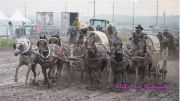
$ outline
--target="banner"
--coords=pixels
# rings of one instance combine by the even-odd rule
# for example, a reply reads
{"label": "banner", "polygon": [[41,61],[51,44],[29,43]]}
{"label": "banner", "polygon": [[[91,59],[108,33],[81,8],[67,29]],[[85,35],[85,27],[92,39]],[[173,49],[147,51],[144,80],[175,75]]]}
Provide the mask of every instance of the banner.
{"label": "banner", "polygon": [[53,12],[36,12],[36,24],[41,26],[52,25],[53,25]]}

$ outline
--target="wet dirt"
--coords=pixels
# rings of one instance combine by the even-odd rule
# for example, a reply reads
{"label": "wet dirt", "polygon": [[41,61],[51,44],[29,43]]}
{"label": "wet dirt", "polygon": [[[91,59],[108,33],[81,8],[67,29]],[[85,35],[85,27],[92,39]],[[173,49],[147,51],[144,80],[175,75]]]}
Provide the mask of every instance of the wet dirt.
{"label": "wet dirt", "polygon": [[164,90],[142,89],[128,89],[119,91],[115,91],[108,89],[94,90],[94,91],[86,89],[87,85],[86,83],[81,82],[80,78],[81,72],[79,71],[71,71],[71,78],[69,82],[67,82],[67,71],[65,68],[63,71],[60,82],[57,85],[50,88],[41,84],[43,79],[40,66],[38,64],[37,68],[37,72],[41,74],[37,77],[37,81],[38,81],[40,85],[39,86],[35,85],[32,84],[32,71],[30,74],[27,87],[26,85],[25,87],[25,76],[27,71],[27,67],[23,66],[20,68],[18,77],[19,79],[18,83],[14,82],[14,80],[15,70],[18,64],[18,57],[14,57],[14,53],[12,48],[0,48],[0,101],[178,101],[179,97],[179,60],[168,60],[167,63],[167,67],[168,71],[165,85],[166,84],[168,85],[168,89]]}

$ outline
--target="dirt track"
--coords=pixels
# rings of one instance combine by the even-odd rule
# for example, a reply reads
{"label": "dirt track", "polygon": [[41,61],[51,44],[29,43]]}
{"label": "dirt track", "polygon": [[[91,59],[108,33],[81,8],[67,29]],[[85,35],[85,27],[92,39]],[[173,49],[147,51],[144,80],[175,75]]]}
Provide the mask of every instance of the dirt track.
{"label": "dirt track", "polygon": [[[18,57],[15,57],[12,49],[4,49],[0,48],[0,101],[178,101],[179,95],[179,65],[178,60],[168,60],[167,63],[168,72],[167,75],[167,84],[171,87],[167,90],[161,91],[148,89],[148,90],[141,89],[137,90],[133,89],[129,89],[124,91],[118,92],[114,92],[107,90],[101,90],[91,91],[86,89],[86,84],[80,82],[79,77],[80,73],[78,72],[73,73],[72,77],[72,81],[68,84],[63,82],[65,81],[66,76],[65,74],[64,79],[61,84],[57,86],[52,88],[48,88],[44,86],[38,86],[32,85],[30,79],[28,86],[25,87],[24,84],[25,80],[25,76],[27,68],[28,67],[24,66],[20,68],[18,77],[20,82],[16,83],[14,81],[14,77],[15,69],[17,65],[18,61]],[[40,77],[39,75],[38,80],[43,80],[41,71],[39,65],[36,72],[40,72]],[[32,76],[32,72],[30,77],[31,78]]]}

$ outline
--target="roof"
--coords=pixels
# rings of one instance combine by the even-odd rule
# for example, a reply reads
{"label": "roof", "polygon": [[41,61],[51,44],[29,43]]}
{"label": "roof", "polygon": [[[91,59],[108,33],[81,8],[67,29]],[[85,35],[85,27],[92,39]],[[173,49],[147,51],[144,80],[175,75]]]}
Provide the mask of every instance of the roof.
{"label": "roof", "polygon": [[9,17],[5,16],[5,14],[0,11],[0,20],[8,20],[8,18]]}
{"label": "roof", "polygon": [[22,13],[18,10],[16,10],[10,18],[11,21],[19,21],[26,22],[30,22],[30,20],[24,17]]}

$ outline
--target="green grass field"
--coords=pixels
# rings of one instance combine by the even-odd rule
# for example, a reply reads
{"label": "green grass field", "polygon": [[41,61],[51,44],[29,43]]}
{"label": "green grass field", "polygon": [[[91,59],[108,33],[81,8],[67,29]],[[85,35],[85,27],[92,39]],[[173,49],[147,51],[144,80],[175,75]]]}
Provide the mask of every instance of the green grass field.
{"label": "green grass field", "polygon": [[[13,47],[13,45],[16,41],[16,39],[0,39],[0,47]],[[68,42],[68,37],[64,36],[59,37],[61,38],[61,42],[66,43]],[[120,36],[120,38],[121,38],[123,42],[128,42],[129,40],[128,41],[128,36]],[[34,38],[32,38],[30,39],[33,44],[36,45],[38,40]]]}
{"label": "green grass field", "polygon": [[9,47],[14,46],[12,45],[16,42],[15,41],[14,39],[0,39],[0,47]]}

